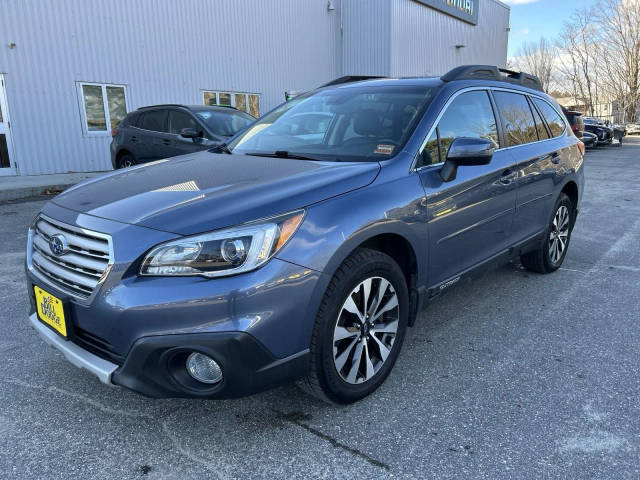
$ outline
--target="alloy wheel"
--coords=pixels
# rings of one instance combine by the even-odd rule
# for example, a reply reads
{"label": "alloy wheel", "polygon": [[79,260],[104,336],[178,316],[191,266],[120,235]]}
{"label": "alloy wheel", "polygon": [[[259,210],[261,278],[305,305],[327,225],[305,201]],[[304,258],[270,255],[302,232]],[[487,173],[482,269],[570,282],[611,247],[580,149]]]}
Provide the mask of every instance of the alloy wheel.
{"label": "alloy wheel", "polygon": [[569,232],[570,217],[568,208],[564,205],[561,205],[556,212],[552,222],[549,241],[549,257],[554,264],[558,263],[562,257],[567,247]]}
{"label": "alloy wheel", "polygon": [[363,280],[350,292],[339,312],[333,336],[333,355],[335,368],[343,380],[351,384],[360,384],[374,377],[386,361],[392,349],[397,333],[400,315],[398,297],[391,283],[382,277],[376,276]]}

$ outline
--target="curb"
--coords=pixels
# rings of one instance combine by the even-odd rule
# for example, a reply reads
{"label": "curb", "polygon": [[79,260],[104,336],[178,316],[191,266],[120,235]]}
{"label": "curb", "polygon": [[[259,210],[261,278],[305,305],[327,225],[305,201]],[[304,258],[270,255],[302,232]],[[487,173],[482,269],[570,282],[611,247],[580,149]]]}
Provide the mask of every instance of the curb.
{"label": "curb", "polygon": [[64,174],[57,174],[20,177],[0,177],[0,203],[4,203],[45,196],[53,196],[77,184],[104,174],[107,171],[99,171],[97,172],[71,172]]}
{"label": "curb", "polygon": [[0,191],[0,203],[9,202],[26,198],[47,195],[55,195],[79,182],[72,182],[74,183],[50,185],[43,185],[10,189]]}

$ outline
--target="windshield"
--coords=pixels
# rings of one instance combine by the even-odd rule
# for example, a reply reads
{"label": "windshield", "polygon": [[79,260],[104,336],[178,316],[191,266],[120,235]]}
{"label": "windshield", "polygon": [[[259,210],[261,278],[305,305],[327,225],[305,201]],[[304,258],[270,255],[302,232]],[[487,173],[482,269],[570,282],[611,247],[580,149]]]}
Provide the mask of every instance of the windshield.
{"label": "windshield", "polygon": [[246,154],[277,154],[281,156],[302,156],[320,160],[353,161],[377,161],[389,158],[400,151],[410,136],[436,91],[436,87],[399,85],[395,86],[363,86],[328,89],[308,93],[282,105],[263,117],[228,144],[233,153]]}
{"label": "windshield", "polygon": [[202,110],[194,112],[202,120],[210,131],[215,134],[221,136],[230,137],[254,121],[256,120],[249,115],[241,112],[237,112],[230,109],[229,111],[209,110]]}

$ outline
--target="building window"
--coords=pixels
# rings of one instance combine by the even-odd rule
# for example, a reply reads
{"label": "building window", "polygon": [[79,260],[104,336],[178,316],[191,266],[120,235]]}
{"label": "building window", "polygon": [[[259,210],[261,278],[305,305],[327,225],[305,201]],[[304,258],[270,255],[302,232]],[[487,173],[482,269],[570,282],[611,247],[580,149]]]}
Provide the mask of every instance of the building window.
{"label": "building window", "polygon": [[205,105],[212,105],[231,106],[246,112],[255,117],[259,117],[259,95],[255,94],[239,92],[203,91],[203,100]]}
{"label": "building window", "polygon": [[93,134],[109,133],[113,129],[123,120],[127,113],[126,91],[125,86],[119,85],[88,83],[79,83],[79,90],[84,118],[84,126],[86,133]]}

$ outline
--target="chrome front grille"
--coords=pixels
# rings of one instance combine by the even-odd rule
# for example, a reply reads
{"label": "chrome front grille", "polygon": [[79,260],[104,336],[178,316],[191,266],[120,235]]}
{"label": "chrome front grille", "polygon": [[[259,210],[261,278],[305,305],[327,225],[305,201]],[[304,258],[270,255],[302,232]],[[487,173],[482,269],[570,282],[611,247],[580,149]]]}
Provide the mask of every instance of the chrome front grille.
{"label": "chrome front grille", "polygon": [[[103,279],[112,263],[110,237],[106,235],[56,221],[41,214],[30,232],[30,240],[28,260],[28,266],[47,280],[68,293],[83,298],[88,298]],[[54,235],[63,235],[68,245],[68,251],[61,255],[54,255],[49,246],[49,240]]]}

